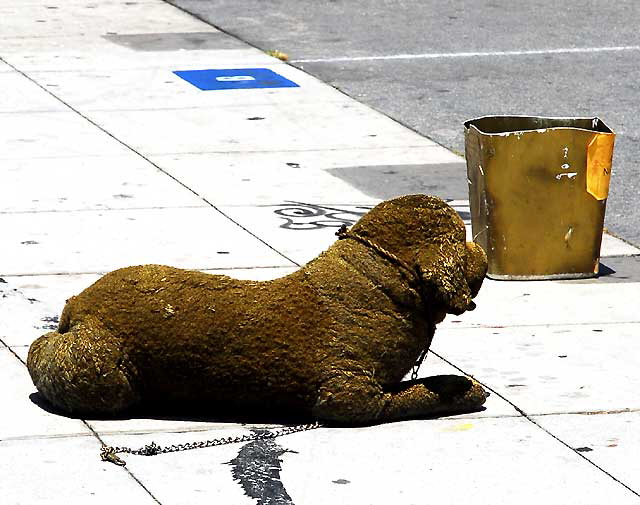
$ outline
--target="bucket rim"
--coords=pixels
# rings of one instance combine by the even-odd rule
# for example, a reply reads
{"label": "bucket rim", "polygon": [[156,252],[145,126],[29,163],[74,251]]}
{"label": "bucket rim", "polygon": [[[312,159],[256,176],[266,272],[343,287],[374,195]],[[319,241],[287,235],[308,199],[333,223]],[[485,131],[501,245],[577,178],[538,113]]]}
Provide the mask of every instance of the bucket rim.
{"label": "bucket rim", "polygon": [[[520,133],[543,132],[551,130],[573,130],[590,132],[596,134],[615,135],[615,133],[602,119],[597,116],[547,116],[525,115],[514,115],[506,114],[504,115],[486,115],[467,120],[463,124],[466,130],[472,129],[485,136],[505,136]],[[550,121],[592,121],[592,128],[562,125],[539,128],[529,128],[506,130],[499,132],[487,132],[480,129],[475,123],[487,119],[522,119]]]}

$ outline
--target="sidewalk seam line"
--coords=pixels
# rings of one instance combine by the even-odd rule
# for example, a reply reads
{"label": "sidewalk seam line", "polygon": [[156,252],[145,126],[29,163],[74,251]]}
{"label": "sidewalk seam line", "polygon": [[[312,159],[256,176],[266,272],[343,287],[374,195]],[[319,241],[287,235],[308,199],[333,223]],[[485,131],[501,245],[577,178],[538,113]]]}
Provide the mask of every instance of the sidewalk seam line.
{"label": "sidewalk seam line", "polygon": [[[162,503],[142,482],[128,467],[124,466],[123,465],[122,469],[129,474],[130,477],[154,500],[157,504],[162,505]],[[95,438],[99,441],[102,446],[109,445],[104,442],[100,436],[90,425],[86,420],[82,420],[82,422],[91,432]],[[96,452],[96,457],[98,457],[97,450]]]}
{"label": "sidewalk seam line", "polygon": [[[548,328],[562,326],[582,326],[605,325],[634,324],[640,323],[640,319],[635,321],[597,321],[573,323],[567,322],[561,322],[549,324],[550,323],[542,324],[519,324],[495,326],[486,325],[470,326],[459,325],[453,326],[441,326],[439,331],[446,330],[466,330],[499,329],[522,328],[530,328],[543,327]],[[639,282],[630,282],[629,284],[639,284]]]}
{"label": "sidewalk seam line", "polygon": [[487,385],[479,381],[473,375],[469,374],[453,363],[437,353],[431,350],[428,352],[432,353],[460,372],[472,378],[480,383],[484,387],[489,390],[498,397],[509,404],[518,412],[522,415],[522,417],[541,430],[565,447],[569,449],[578,456],[588,463],[640,498],[640,492],[636,491],[596,463],[588,458],[566,442],[541,425],[527,413],[501,394]]}
{"label": "sidewalk seam line", "polygon": [[81,117],[114,140],[149,163],[162,173],[169,177],[195,195],[200,198],[218,212],[266,246],[296,266],[301,266],[252,232],[231,218],[194,190],[152,161],[147,157],[130,146],[74,107],[56,95],[24,72],[8,62],[0,56],[0,61],[8,65],[48,94],[66,106]]}
{"label": "sidewalk seam line", "polygon": [[[92,275],[98,275],[102,276],[111,271],[112,270],[106,270],[102,271],[95,271],[73,272],[66,271],[60,272],[49,272],[27,273],[4,273],[0,272],[0,277],[4,278],[23,277],[56,276]],[[218,267],[206,267],[202,268],[198,267],[194,267],[186,268],[187,270],[210,271],[247,270],[275,269],[288,268],[295,268],[299,266],[296,263],[291,265],[277,265],[255,266]]]}

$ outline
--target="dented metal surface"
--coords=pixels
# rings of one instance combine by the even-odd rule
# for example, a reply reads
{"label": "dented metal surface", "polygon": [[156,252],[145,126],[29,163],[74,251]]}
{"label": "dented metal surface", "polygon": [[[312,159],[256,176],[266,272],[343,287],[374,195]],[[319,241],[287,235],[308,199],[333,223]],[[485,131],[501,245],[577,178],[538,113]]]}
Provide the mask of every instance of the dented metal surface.
{"label": "dented metal surface", "polygon": [[593,277],[597,274],[615,134],[599,118],[556,118],[517,116],[487,116],[465,122],[465,141],[473,237],[487,252],[489,263],[488,277],[496,279],[533,279]]}

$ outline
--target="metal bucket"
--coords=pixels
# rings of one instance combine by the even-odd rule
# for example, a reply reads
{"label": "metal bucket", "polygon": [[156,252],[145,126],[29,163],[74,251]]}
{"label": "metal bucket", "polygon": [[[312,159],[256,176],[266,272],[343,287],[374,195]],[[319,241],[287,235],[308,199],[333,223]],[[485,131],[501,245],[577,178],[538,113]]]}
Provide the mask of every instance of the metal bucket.
{"label": "metal bucket", "polygon": [[465,151],[467,164],[473,239],[484,248],[488,257],[488,277],[495,279],[529,280],[538,279],[564,279],[594,277],[598,271],[606,202],[608,194],[615,134],[599,118],[558,118],[515,116],[487,116],[465,122]]}

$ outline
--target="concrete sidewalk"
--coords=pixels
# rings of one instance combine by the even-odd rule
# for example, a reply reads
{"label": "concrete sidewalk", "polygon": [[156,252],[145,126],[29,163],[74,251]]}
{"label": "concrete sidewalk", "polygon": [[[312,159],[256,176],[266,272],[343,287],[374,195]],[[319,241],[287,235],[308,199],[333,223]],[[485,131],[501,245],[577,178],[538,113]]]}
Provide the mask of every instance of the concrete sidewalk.
{"label": "concrete sidewalk", "polygon": [[[472,375],[494,393],[482,413],[353,429],[319,429],[267,441],[231,445],[153,457],[128,456],[126,468],[99,461],[100,443],[138,447],[154,441],[162,445],[239,435],[277,427],[179,419],[77,420],[50,413],[33,401],[35,391],[24,365],[30,341],[55,326],[64,301],[112,269],[131,264],[160,263],[254,279],[269,279],[289,273],[330,245],[339,224],[353,222],[379,200],[367,176],[382,186],[395,167],[411,165],[434,178],[432,187],[414,188],[450,199],[463,216],[469,214],[459,181],[447,176],[447,169],[461,164],[460,157],[300,71],[238,41],[162,1],[0,0],[0,189],[0,339],[1,417],[0,424],[0,492],[2,504],[76,503],[249,504],[525,503],[640,504],[640,434],[640,380],[638,373],[640,322],[640,250],[605,235],[601,262],[616,272],[591,281],[485,282],[474,312],[445,319],[420,374],[461,373]],[[202,91],[173,72],[186,70],[245,69],[215,82],[240,83],[255,69],[269,69],[298,86]]]}

